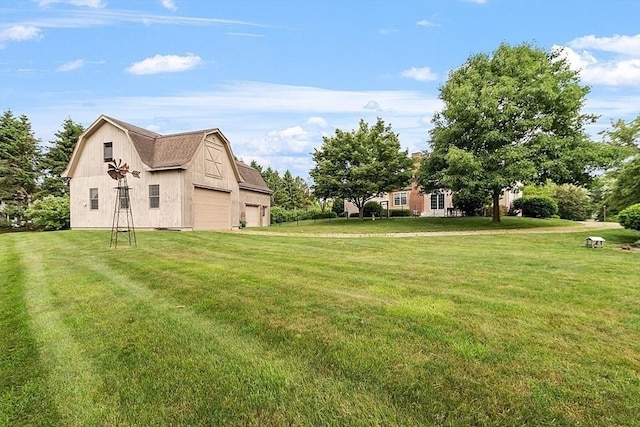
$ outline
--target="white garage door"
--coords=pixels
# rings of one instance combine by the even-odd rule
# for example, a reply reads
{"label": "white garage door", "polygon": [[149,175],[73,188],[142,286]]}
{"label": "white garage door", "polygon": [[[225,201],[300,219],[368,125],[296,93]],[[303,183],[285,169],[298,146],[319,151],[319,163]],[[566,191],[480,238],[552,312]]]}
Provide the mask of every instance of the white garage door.
{"label": "white garage door", "polygon": [[260,227],[260,206],[246,206],[245,212],[246,224],[247,227]]}
{"label": "white garage door", "polygon": [[199,188],[194,188],[194,230],[227,230],[231,229],[231,202],[230,193],[225,192]]}

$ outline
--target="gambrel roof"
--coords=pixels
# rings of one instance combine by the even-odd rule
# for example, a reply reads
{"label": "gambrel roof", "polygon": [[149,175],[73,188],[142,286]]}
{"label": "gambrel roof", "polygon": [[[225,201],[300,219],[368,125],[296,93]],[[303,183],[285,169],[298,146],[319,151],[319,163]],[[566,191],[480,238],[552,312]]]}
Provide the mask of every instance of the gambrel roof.
{"label": "gambrel roof", "polygon": [[68,166],[62,176],[71,177],[77,158],[77,153],[81,151],[82,145],[88,136],[106,122],[118,127],[126,133],[143,163],[152,171],[175,169],[186,169],[207,135],[215,134],[223,143],[231,159],[233,159],[232,166],[236,177],[241,188],[266,193],[271,193],[260,173],[260,172],[235,159],[229,142],[219,129],[215,128],[167,135],[162,135],[122,121],[102,114],[93,124],[89,126],[79,138]]}

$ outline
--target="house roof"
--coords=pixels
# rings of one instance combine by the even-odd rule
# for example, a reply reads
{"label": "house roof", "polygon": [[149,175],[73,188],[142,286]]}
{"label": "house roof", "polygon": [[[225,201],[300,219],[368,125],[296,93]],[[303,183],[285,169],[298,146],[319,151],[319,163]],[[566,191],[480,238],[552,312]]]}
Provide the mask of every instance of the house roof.
{"label": "house roof", "polygon": [[126,130],[138,153],[142,161],[152,169],[163,169],[183,167],[192,159],[197,149],[206,135],[213,133],[222,134],[219,130],[214,128],[168,135],[162,135],[139,127],[108,116],[101,116],[105,119]]}
{"label": "house roof", "polygon": [[253,168],[240,161],[236,160],[239,172],[244,181],[239,183],[240,188],[250,190],[271,194],[272,192],[267,186],[260,172]]}
{"label": "house roof", "polygon": [[267,193],[271,193],[259,171],[235,159],[228,141],[219,129],[215,128],[166,135],[162,135],[122,121],[102,114],[81,136],[66,171],[62,175],[68,177],[76,157],[76,152],[86,136],[92,133],[104,122],[108,122],[125,131],[128,135],[142,161],[152,170],[159,170],[185,168],[193,158],[199,146],[207,135],[216,134],[222,140],[230,158],[234,159],[233,168],[241,188]]}

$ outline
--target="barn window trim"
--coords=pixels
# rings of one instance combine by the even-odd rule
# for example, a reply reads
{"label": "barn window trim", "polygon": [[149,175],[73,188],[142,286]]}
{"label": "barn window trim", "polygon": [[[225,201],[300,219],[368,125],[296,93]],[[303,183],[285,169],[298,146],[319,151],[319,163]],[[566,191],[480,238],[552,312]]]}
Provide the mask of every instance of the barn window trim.
{"label": "barn window trim", "polygon": [[111,142],[105,142],[103,145],[103,154],[104,162],[111,162],[113,159],[113,143]]}
{"label": "barn window trim", "polygon": [[160,197],[159,184],[151,184],[153,185],[149,185],[149,208],[152,209],[159,209],[160,207]]}
{"label": "barn window trim", "polygon": [[98,210],[99,208],[99,195],[98,188],[91,188],[89,189],[90,205],[90,210]]}

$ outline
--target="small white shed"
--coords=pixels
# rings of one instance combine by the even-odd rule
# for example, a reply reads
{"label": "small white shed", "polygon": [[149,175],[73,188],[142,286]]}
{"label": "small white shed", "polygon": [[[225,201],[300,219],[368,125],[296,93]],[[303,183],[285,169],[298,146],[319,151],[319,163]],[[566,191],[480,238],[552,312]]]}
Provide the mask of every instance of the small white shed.
{"label": "small white shed", "polygon": [[602,248],[604,247],[605,239],[601,237],[593,236],[591,236],[586,238],[585,243],[586,247],[589,248]]}

